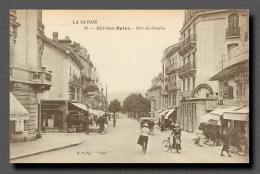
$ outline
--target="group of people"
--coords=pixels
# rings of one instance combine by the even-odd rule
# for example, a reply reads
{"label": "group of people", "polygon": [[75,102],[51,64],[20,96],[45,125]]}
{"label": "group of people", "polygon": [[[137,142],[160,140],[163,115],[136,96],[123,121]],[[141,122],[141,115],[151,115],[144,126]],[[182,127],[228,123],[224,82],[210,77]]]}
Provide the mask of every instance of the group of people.
{"label": "group of people", "polygon": [[[142,146],[144,146],[144,150],[146,151],[148,143],[149,135],[150,131],[150,127],[148,123],[144,123],[143,125],[143,129],[142,127],[139,138],[137,143]],[[181,130],[178,124],[176,123],[177,124],[172,123],[171,126],[172,132],[171,130],[170,138],[171,136],[173,141],[172,144],[172,145],[173,150],[176,146],[176,141],[177,137],[181,142]]]}
{"label": "group of people", "polygon": [[[148,123],[144,123],[146,124],[143,124],[143,128],[141,130],[139,138],[137,143],[142,146],[144,146],[145,151],[146,151],[148,143],[150,128]],[[173,123],[171,125],[171,130],[172,130],[170,135],[169,138],[172,138],[172,149],[175,149],[176,145],[176,140],[178,139],[180,142],[181,144],[181,131],[180,126],[176,123],[177,124]],[[222,136],[221,134],[221,138],[223,145],[220,156],[224,156],[223,152],[226,152],[230,158],[231,156],[229,152],[230,145],[229,140],[227,134],[227,133],[224,129]],[[197,137],[195,143],[195,144],[199,144],[197,145],[202,146],[203,135],[203,131],[202,130],[198,130],[197,133]],[[180,147],[181,149],[181,146]]]}

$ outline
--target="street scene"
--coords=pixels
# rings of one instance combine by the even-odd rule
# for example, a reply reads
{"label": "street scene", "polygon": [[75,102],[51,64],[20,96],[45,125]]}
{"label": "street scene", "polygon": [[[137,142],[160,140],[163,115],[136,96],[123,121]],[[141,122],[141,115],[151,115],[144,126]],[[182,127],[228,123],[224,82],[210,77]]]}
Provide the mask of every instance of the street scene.
{"label": "street scene", "polygon": [[249,23],[249,10],[79,10],[10,10],[10,163],[249,163]]}
{"label": "street scene", "polygon": [[[112,120],[109,124],[110,127],[106,135],[93,135],[87,136],[83,133],[76,135],[69,135],[67,134],[59,135],[59,138],[71,137],[79,139],[83,142],[76,146],[51,152],[48,152],[32,156],[10,160],[14,163],[55,163],[59,162],[72,163],[97,163],[101,160],[102,162],[109,163],[159,163],[157,162],[166,163],[195,163],[199,162],[212,163],[237,163],[243,162],[243,158],[237,155],[231,158],[227,156],[223,158],[224,157],[219,156],[220,148],[216,148],[207,146],[202,147],[194,145],[193,137],[189,133],[183,134],[182,141],[183,141],[182,146],[183,150],[180,154],[174,150],[166,152],[162,145],[162,141],[168,137],[171,132],[161,132],[159,128],[155,128],[155,133],[149,137],[147,152],[144,156],[140,146],[136,144],[139,134],[139,128],[140,124],[137,120],[131,119],[124,115],[121,115],[118,120],[118,126],[113,129],[112,126]],[[51,134],[52,137],[58,138],[56,134]],[[116,140],[124,140],[122,141],[114,141]]]}

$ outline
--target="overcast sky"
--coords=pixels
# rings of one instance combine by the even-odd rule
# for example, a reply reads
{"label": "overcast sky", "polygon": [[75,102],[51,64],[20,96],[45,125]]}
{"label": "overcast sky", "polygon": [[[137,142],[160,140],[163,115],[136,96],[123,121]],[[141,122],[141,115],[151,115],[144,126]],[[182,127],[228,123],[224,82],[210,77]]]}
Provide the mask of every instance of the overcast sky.
{"label": "overcast sky", "polygon": [[[92,61],[97,68],[103,87],[108,84],[108,92],[116,92],[136,90],[147,90],[151,85],[151,79],[161,71],[161,61],[163,50],[169,46],[177,43],[180,35],[179,32],[182,26],[184,18],[184,11],[180,10],[124,10],[96,10],[48,10],[43,10],[43,22],[45,26],[45,33],[47,37],[52,38],[52,32],[59,32],[59,39],[65,38],[65,36],[70,36],[70,39],[79,43],[87,49]],[[109,27],[123,26],[132,28],[129,30],[115,31],[107,30],[95,30],[97,26]],[[73,24],[73,21],[86,20],[97,20],[97,24]],[[147,27],[165,27],[165,30],[136,30],[137,26],[145,28]],[[85,25],[95,29],[84,30]]]}

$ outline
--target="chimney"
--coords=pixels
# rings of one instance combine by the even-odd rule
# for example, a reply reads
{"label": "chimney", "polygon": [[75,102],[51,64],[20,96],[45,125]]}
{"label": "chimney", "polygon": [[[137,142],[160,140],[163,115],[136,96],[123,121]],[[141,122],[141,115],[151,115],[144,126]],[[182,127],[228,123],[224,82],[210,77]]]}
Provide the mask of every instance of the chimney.
{"label": "chimney", "polygon": [[53,32],[53,40],[56,42],[58,42],[58,32]]}

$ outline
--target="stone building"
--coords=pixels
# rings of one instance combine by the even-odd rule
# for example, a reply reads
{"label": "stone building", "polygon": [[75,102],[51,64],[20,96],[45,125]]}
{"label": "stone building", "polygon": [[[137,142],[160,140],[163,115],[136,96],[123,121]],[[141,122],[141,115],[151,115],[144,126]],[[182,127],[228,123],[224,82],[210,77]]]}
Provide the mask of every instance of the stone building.
{"label": "stone building", "polygon": [[[53,80],[52,88],[44,93],[41,97],[42,97],[42,105],[41,112],[42,116],[41,123],[42,130],[46,132],[66,132],[68,124],[68,116],[75,111],[80,112],[84,112],[85,106],[81,104],[82,85],[81,76],[81,70],[85,67],[80,61],[80,56],[76,53],[69,37],[62,39],[58,39],[58,33],[54,31],[52,40],[43,35],[42,39],[44,40],[45,46],[43,54],[43,64],[48,70],[52,72]],[[80,104],[83,108],[77,108]],[[78,104],[75,107],[75,103],[80,103]]]}
{"label": "stone building", "polygon": [[[11,118],[10,123],[10,135],[11,142],[13,141],[36,140],[36,133],[40,131],[41,109],[41,103],[39,95],[45,91],[49,91],[52,85],[52,73],[47,71],[47,67],[43,66],[44,57],[42,56],[44,48],[44,42],[42,38],[44,34],[44,26],[42,23],[42,10],[10,10],[10,91],[14,96],[29,113],[29,118]],[[10,108],[17,107],[15,106],[10,106]]]}
{"label": "stone building", "polygon": [[221,70],[220,62],[223,58],[223,54],[228,50],[230,50],[237,45],[238,40],[246,37],[249,33],[244,32],[245,24],[245,20],[248,16],[246,10],[185,10],[185,18],[181,32],[180,30],[181,37],[179,45],[179,53],[182,60],[181,65],[182,65],[178,72],[179,77],[182,79],[182,89],[183,87],[181,106],[182,116],[181,125],[182,129],[191,132],[195,132],[198,127],[200,116],[204,115],[216,108],[218,104],[219,92],[219,85],[217,81],[210,81],[211,77]]}
{"label": "stone building", "polygon": [[219,86],[219,91],[218,104],[226,108],[233,108],[222,112],[222,119],[220,119],[222,128],[225,129],[233,129],[237,131],[242,136],[244,135],[248,142],[249,136],[249,33],[249,15],[248,11],[235,11],[228,16],[228,22],[226,25],[227,31],[226,38],[225,51],[222,56],[222,58],[219,62],[221,66],[221,70],[209,79],[218,82]]}
{"label": "stone building", "polygon": [[153,78],[152,81],[152,86],[147,91],[147,99],[150,100],[151,104],[151,118],[153,118],[155,119],[155,123],[158,123],[160,118],[159,119],[159,114],[161,110],[161,89],[162,85],[161,76],[161,72],[158,76]]}

